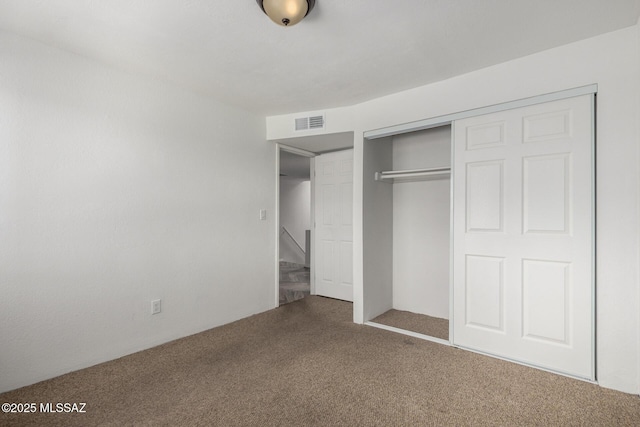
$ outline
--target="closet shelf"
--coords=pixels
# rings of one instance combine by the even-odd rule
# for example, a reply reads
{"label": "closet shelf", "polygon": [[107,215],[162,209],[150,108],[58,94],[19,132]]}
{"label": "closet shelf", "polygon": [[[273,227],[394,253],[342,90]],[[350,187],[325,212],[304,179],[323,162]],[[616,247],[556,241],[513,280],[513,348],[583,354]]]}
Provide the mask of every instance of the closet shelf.
{"label": "closet shelf", "polygon": [[375,172],[374,178],[376,181],[389,182],[393,182],[398,179],[404,181],[412,180],[445,178],[450,176],[451,168],[449,167],[440,167],[436,168],[421,169],[409,170],[389,171]]}

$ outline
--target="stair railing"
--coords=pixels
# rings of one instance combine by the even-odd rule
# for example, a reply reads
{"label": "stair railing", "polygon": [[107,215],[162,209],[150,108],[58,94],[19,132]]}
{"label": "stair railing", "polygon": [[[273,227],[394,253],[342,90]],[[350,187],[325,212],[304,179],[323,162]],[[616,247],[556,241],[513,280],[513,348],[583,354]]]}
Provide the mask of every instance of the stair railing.
{"label": "stair railing", "polygon": [[284,233],[285,234],[293,241],[300,251],[304,254],[306,253],[304,249],[302,247],[287,229],[283,226],[281,226],[281,230],[280,235],[281,237]]}

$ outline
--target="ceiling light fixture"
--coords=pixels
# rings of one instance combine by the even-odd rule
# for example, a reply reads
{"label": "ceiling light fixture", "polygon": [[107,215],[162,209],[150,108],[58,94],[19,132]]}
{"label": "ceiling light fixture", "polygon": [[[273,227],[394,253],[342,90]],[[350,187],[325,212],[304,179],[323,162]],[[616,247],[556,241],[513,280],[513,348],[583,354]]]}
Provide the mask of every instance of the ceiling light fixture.
{"label": "ceiling light fixture", "polygon": [[258,4],[267,16],[275,23],[282,26],[293,26],[299,22],[311,12],[315,4],[315,0],[257,0]]}

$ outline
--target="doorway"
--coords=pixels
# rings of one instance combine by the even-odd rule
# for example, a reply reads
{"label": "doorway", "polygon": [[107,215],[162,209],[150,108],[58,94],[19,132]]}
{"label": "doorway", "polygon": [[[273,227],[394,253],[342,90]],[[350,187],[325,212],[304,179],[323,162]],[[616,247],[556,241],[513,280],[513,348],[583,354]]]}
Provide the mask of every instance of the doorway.
{"label": "doorway", "polygon": [[385,246],[384,253],[375,262],[385,270],[374,279],[380,281],[378,306],[370,314],[369,325],[422,338],[444,344],[450,344],[450,277],[451,223],[451,124],[441,126],[404,133],[366,142],[365,150],[368,160],[375,172],[365,174],[371,193],[365,214],[372,222],[366,236],[376,234],[378,248]]}
{"label": "doorway", "polygon": [[279,263],[279,291],[278,300],[280,305],[292,302],[310,295],[311,257],[311,160],[310,157],[279,149],[279,222],[278,241]]}
{"label": "doorway", "polygon": [[[352,229],[343,237],[345,225],[351,226],[353,198],[353,132],[334,133],[302,136],[279,141],[272,140],[276,145],[276,191],[277,221],[275,229],[276,235],[276,306],[303,298],[307,295],[317,295],[353,301],[353,259],[352,254],[353,236]],[[318,212],[318,205],[330,212],[329,206],[341,208],[332,218],[340,219],[340,239],[333,239],[343,257],[333,257],[332,264],[341,261],[340,268],[327,268],[328,245],[323,232],[332,233],[336,230],[327,230],[325,215]],[[315,171],[320,166],[320,188],[325,179],[337,179],[340,192],[333,194],[335,200],[330,205],[317,200],[319,196],[327,196],[333,192],[324,187],[317,193],[318,181]],[[337,281],[326,280],[330,271],[336,271]],[[320,238],[316,238],[317,231],[316,224],[318,217],[323,224],[320,228]],[[346,295],[330,293],[329,288],[340,288]],[[320,273],[321,288],[316,290],[316,277]],[[331,159],[337,156],[334,169],[328,165]],[[345,152],[349,152],[348,158],[341,158]],[[342,182],[349,176],[349,184]],[[319,260],[321,271],[315,265]],[[281,299],[281,281],[283,290]],[[321,254],[326,255],[320,260]]]}

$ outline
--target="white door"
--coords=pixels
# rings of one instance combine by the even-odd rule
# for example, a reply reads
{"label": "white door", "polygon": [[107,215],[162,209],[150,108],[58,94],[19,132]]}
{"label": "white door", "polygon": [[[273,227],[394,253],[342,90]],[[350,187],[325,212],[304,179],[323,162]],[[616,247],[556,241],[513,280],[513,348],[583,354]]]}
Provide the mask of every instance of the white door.
{"label": "white door", "polygon": [[454,254],[453,262],[454,320],[453,340],[456,345],[586,379],[594,379],[594,288],[593,265],[594,231],[593,94],[455,121],[454,126]]}
{"label": "white door", "polygon": [[353,149],[324,154],[315,157],[315,241],[313,254],[315,254],[315,284],[316,294],[342,300],[353,301],[353,231],[352,220],[353,190]]}

